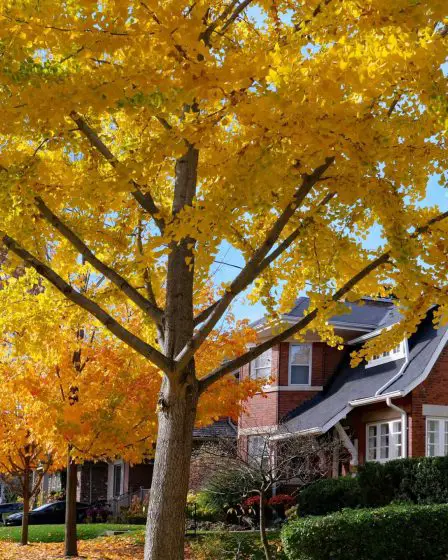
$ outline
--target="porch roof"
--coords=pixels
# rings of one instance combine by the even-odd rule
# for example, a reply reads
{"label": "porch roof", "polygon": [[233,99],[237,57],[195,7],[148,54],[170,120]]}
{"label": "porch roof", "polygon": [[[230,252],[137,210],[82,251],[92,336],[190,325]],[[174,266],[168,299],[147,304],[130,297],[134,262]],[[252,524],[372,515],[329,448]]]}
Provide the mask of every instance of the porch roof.
{"label": "porch roof", "polygon": [[[395,397],[406,395],[426,378],[448,339],[448,327],[443,327],[436,330],[432,325],[432,311],[422,322],[417,330],[408,341],[409,350],[408,361],[402,359],[381,364],[377,366],[366,368],[364,363],[354,368],[350,367],[349,351],[337,371],[323,391],[287,414],[283,420],[283,430],[296,433],[305,432],[325,432],[346,416],[353,407],[368,404],[363,399],[385,400],[388,396]],[[391,381],[396,375],[397,379],[386,388],[381,390],[386,383]],[[402,374],[398,375],[403,367]]]}

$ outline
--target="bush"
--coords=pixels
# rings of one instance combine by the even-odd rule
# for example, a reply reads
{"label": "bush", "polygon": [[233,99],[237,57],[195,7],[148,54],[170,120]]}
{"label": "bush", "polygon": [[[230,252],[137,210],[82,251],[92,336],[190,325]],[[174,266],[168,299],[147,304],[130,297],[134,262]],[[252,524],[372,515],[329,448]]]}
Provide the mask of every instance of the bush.
{"label": "bush", "polygon": [[240,511],[242,502],[248,497],[247,493],[247,489],[252,487],[245,478],[243,473],[238,469],[229,468],[224,470],[216,471],[207,483],[205,489],[200,493],[202,502],[205,506],[205,503],[210,510],[217,512],[222,516],[226,516],[230,513],[232,517],[236,517],[236,512]]}
{"label": "bush", "polygon": [[298,499],[298,509],[299,515],[323,515],[337,511],[346,508],[353,508],[360,507],[362,503],[361,491],[359,483],[357,478],[347,477],[342,477],[337,479],[323,479],[313,483],[300,492]]}
{"label": "bush", "polygon": [[[264,560],[265,556],[260,541],[258,534],[253,532],[229,532],[223,533],[216,532],[206,535],[200,535],[194,540],[189,540],[189,548],[191,552],[191,557],[195,560],[233,560],[237,559],[246,560]],[[271,545],[273,560],[287,560],[281,549],[280,541],[278,532],[268,532],[268,539]]]}
{"label": "bush", "polygon": [[427,560],[445,560],[448,553],[448,540],[445,535],[448,524],[448,505],[434,505],[426,506],[405,504],[400,506],[393,505],[378,509],[348,510],[323,517],[310,517],[289,522],[282,530],[282,540],[284,549],[289,560],[406,560],[412,559]]}
{"label": "bush", "polygon": [[367,463],[359,469],[359,483],[361,490],[363,503],[369,507],[386,505],[394,501],[406,501],[420,504],[443,503],[448,502],[448,457],[423,457],[419,458],[399,459],[383,463]]}
{"label": "bush", "polygon": [[209,499],[209,494],[200,491],[198,494],[189,493],[187,500],[187,517],[191,519],[195,518],[199,521],[217,521],[221,518],[223,518],[223,511],[217,507],[215,503]]}

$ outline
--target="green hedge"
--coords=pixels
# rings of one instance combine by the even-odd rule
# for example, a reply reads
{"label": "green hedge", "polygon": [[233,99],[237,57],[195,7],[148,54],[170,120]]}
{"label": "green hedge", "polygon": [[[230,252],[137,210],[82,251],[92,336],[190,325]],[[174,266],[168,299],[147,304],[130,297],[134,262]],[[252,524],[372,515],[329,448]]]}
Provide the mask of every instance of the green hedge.
{"label": "green hedge", "polygon": [[448,502],[448,456],[443,457],[425,457],[393,460],[385,463],[369,462],[359,468],[359,472],[357,478],[347,477],[336,479],[323,479],[312,484],[306,488],[299,494],[298,503],[298,512],[300,516],[313,515],[323,515],[347,508],[376,507],[384,506],[394,502],[407,502],[419,504],[432,504]]}
{"label": "green hedge", "polygon": [[367,463],[359,469],[358,479],[361,490],[363,503],[368,507],[380,506],[388,504],[394,501],[406,501],[421,504],[443,503],[448,502],[448,456],[443,457],[425,457],[393,460],[382,464],[378,463]]}
{"label": "green hedge", "polygon": [[298,499],[298,513],[300,516],[307,515],[323,515],[341,510],[345,508],[354,508],[359,507],[362,501],[360,485],[357,478],[347,477],[342,477],[337,479],[322,479],[310,485],[300,492]]}
{"label": "green hedge", "polygon": [[393,505],[378,509],[349,510],[322,517],[309,517],[290,522],[282,529],[282,541],[285,552],[289,560],[406,560],[414,559],[423,560],[446,560],[448,553],[448,505],[439,504],[427,506],[413,505]]}

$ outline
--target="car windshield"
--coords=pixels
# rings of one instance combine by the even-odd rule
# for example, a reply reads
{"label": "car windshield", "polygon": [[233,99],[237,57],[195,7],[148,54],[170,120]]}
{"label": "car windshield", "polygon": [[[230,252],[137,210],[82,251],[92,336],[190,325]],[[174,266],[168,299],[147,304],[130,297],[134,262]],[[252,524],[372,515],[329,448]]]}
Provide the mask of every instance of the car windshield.
{"label": "car windshield", "polygon": [[38,507],[32,510],[33,512],[37,511],[41,511],[51,507],[54,504],[45,504]]}

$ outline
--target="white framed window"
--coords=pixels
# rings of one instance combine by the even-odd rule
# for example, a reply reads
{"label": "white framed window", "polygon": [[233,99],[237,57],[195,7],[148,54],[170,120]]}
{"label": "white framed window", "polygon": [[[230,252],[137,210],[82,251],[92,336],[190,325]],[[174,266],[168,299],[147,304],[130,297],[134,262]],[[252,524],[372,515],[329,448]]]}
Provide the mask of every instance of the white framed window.
{"label": "white framed window", "polygon": [[385,422],[371,423],[367,424],[366,429],[366,446],[367,454],[366,461],[372,461],[385,462],[389,460],[400,458],[402,457],[402,424],[401,420],[394,420]]}
{"label": "white framed window", "polygon": [[297,344],[291,343],[289,350],[289,385],[303,385],[308,386],[311,384],[312,362],[312,344],[308,343],[304,344]]}
{"label": "white framed window", "polygon": [[269,460],[270,453],[269,442],[269,437],[265,434],[263,435],[254,435],[248,436],[247,449],[248,457],[249,461],[258,463],[263,464]]}
{"label": "white framed window", "polygon": [[272,349],[269,349],[253,360],[250,365],[250,376],[254,379],[259,379],[268,378],[271,376],[272,354]]}
{"label": "white framed window", "polygon": [[405,340],[391,350],[383,352],[379,354],[373,356],[371,360],[366,364],[366,368],[377,366],[381,364],[390,362],[398,360],[406,357],[407,348],[407,344]]}
{"label": "white framed window", "polygon": [[426,456],[434,457],[435,456],[443,456],[448,455],[448,418],[437,418],[433,417],[426,419]]}

